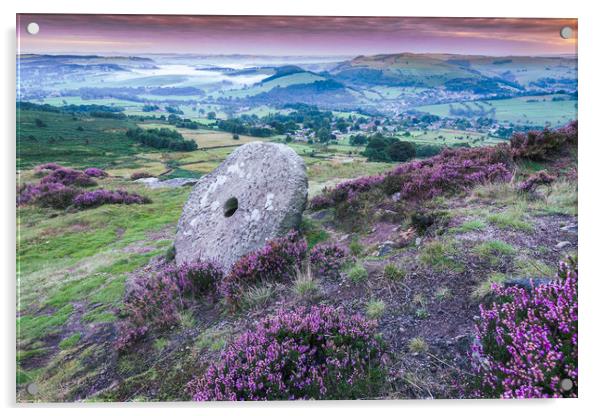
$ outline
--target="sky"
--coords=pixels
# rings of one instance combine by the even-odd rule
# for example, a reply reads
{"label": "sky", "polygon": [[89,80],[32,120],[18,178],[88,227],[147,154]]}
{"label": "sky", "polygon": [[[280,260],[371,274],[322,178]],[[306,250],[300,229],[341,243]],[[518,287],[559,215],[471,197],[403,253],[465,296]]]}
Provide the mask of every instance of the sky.
{"label": "sky", "polygon": [[[411,52],[416,53],[446,53],[488,55],[492,56],[576,54],[577,50],[577,19],[455,18],[377,17],[251,16],[120,15],[22,14],[17,16],[18,53],[44,53],[111,54],[126,55],[160,53],[284,55],[350,55]],[[38,22],[40,29],[38,35],[29,35],[25,29],[30,22]],[[573,30],[573,38],[564,40],[560,36],[560,28],[570,26]]]}

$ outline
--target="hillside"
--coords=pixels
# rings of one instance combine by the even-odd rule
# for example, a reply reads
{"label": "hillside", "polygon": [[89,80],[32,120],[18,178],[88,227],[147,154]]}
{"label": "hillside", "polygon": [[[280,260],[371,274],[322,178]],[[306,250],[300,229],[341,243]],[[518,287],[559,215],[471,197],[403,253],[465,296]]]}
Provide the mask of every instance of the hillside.
{"label": "hillside", "polygon": [[[337,309],[372,328],[388,357],[368,390],[349,392],[351,398],[463,398],[494,395],[480,390],[469,359],[479,305],[489,306],[495,299],[491,283],[514,286],[555,279],[557,264],[568,255],[577,256],[577,192],[576,123],[554,132],[537,133],[528,140],[518,134],[511,143],[490,147],[445,149],[440,155],[403,164],[343,164],[302,156],[311,163],[308,169],[310,189],[315,189],[299,233],[308,246],[310,263],[295,264],[290,276],[260,281],[246,288],[235,308],[227,307],[219,293],[185,294],[186,303],[174,305],[157,286],[148,298],[167,303],[131,304],[132,288],[137,279],[152,284],[152,276],[170,276],[175,228],[190,187],[152,189],[128,178],[142,166],[160,171],[160,162],[212,163],[210,171],[228,152],[165,152],[134,146],[135,155],[98,147],[91,154],[77,153],[59,160],[68,167],[109,169],[109,176],[93,176],[96,184],[84,190],[123,191],[146,198],[144,203],[69,206],[59,209],[33,202],[20,204],[19,277],[17,380],[19,401],[112,400],[134,401],[189,400],[204,390],[198,381],[243,334],[264,318],[310,306]],[[22,115],[24,134],[49,139],[60,133],[59,122],[65,124],[63,136],[77,136],[79,124],[88,132],[93,124],[114,145],[126,136],[119,131],[124,125],[103,126],[104,119],[25,110]],[[30,147],[21,157],[20,183],[34,186],[47,179],[56,167],[35,167],[41,157]],[[149,330],[140,337],[126,338],[132,306],[144,316]],[[334,245],[342,257],[329,257],[322,248]],[[34,380],[40,392],[33,398],[25,387]],[[82,153],[88,145],[78,142]],[[47,127],[35,122],[38,117]]]}

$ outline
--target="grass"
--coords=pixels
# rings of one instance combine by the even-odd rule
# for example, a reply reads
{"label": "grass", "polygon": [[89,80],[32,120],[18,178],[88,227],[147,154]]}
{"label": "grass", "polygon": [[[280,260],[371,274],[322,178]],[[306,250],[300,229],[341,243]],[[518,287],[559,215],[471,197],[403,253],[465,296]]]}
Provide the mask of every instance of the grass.
{"label": "grass", "polygon": [[409,340],[408,347],[411,353],[422,353],[427,351],[428,349],[428,345],[425,340],[421,337],[416,337]]}
{"label": "grass", "polygon": [[76,333],[62,340],[59,344],[59,348],[63,350],[68,349],[73,347],[78,343],[81,338],[82,334],[80,333]]}
{"label": "grass", "polygon": [[308,246],[309,251],[317,244],[325,241],[329,239],[329,234],[324,229],[314,222],[307,218],[303,218],[301,225],[302,232],[306,239]]}
{"label": "grass", "polygon": [[442,301],[450,298],[451,296],[451,292],[449,288],[445,287],[440,287],[435,293],[435,297],[438,301]]}
{"label": "grass", "polygon": [[250,287],[246,289],[242,297],[241,304],[244,309],[253,309],[260,308],[266,306],[275,293],[275,287],[271,284],[266,283]]}
{"label": "grass", "polygon": [[401,280],[406,276],[406,272],[405,270],[398,267],[394,264],[392,263],[388,263],[384,268],[383,273],[384,277],[388,279],[393,281],[397,281]]}
{"label": "grass", "polygon": [[550,277],[554,276],[555,272],[554,268],[536,259],[527,258],[525,259],[519,259],[515,261],[516,273],[520,274],[523,277]]}
{"label": "grass", "polygon": [[421,251],[419,256],[420,260],[423,264],[431,267],[439,272],[448,271],[454,271],[459,272],[463,270],[463,266],[453,258],[458,252],[456,245],[453,241],[447,241],[432,241],[424,246]]}
{"label": "grass", "polygon": [[[106,168],[125,163],[136,165],[137,161],[136,154],[140,152],[141,148],[124,135],[128,128],[135,126],[126,120],[95,118],[82,114],[74,116],[69,114],[40,111],[20,110],[17,114],[17,170],[30,168],[41,163],[54,162],[76,168],[95,167]],[[38,127],[35,122],[36,118],[42,120],[47,127]],[[83,126],[83,131],[77,130],[79,126]]]}
{"label": "grass", "polygon": [[355,256],[361,256],[364,251],[364,247],[363,246],[360,242],[358,238],[353,238],[349,245],[350,252]]}
{"label": "grass", "polygon": [[535,205],[535,209],[546,214],[577,215],[578,207],[578,198],[577,185],[574,181],[558,180],[550,185],[548,192],[545,196],[543,201],[538,201]]}
{"label": "grass", "polygon": [[364,266],[358,263],[353,266],[347,273],[348,276],[351,281],[355,284],[361,283],[361,282],[365,281],[368,277],[368,273]]}
{"label": "grass", "polygon": [[486,296],[491,293],[492,284],[496,283],[499,284],[503,283],[507,278],[506,274],[495,272],[490,275],[487,279],[474,289],[471,295],[472,298],[477,301],[482,299]]}
{"label": "grass", "polygon": [[69,318],[74,309],[72,304],[67,304],[52,314],[35,316],[27,315],[17,318],[17,339],[20,343],[25,344],[29,343],[33,340],[37,340],[43,336],[48,335],[59,330],[59,327],[63,325]]}
{"label": "grass", "polygon": [[113,322],[118,318],[114,313],[107,311],[102,307],[99,308],[96,308],[86,313],[82,317],[82,322],[87,323],[108,323]]}
{"label": "grass", "polygon": [[492,214],[487,217],[487,221],[491,224],[499,228],[513,230],[515,231],[532,232],[534,229],[533,225],[525,221],[523,210],[512,208],[501,212]]}
{"label": "grass", "polygon": [[381,300],[377,300],[371,299],[366,305],[366,314],[369,319],[379,319],[384,314],[386,307],[385,302]]}
{"label": "grass", "polygon": [[309,264],[305,272],[298,271],[295,279],[293,282],[293,289],[296,294],[301,298],[310,299],[319,294],[320,290],[318,282],[313,278]]}
{"label": "grass", "polygon": [[163,338],[158,338],[153,342],[153,346],[156,351],[160,352],[164,350],[167,346],[169,343],[169,341],[167,339]]}
{"label": "grass", "polygon": [[227,329],[209,328],[201,333],[195,340],[195,345],[199,350],[220,351],[225,347],[227,339],[230,335],[230,331]]}
{"label": "grass", "polygon": [[479,220],[470,220],[472,221],[467,221],[460,225],[460,226],[453,228],[450,230],[451,232],[462,233],[472,232],[477,231],[481,231],[485,229],[486,225],[483,221]]}
{"label": "grass", "polygon": [[481,243],[474,247],[473,251],[480,257],[490,260],[493,260],[500,256],[510,256],[516,253],[516,249],[511,245],[503,241],[497,240],[492,240]]}

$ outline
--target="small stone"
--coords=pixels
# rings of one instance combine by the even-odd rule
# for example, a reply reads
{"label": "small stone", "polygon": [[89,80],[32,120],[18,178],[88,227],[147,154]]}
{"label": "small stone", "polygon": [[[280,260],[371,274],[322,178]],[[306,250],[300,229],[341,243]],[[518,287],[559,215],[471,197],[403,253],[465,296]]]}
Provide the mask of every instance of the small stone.
{"label": "small stone", "polygon": [[394,202],[398,202],[401,198],[401,193],[399,192],[395,193],[391,196],[391,198]]}
{"label": "small stone", "polygon": [[420,246],[422,239],[419,237],[417,237],[415,241],[416,246]]}
{"label": "small stone", "polygon": [[571,245],[572,244],[568,241],[562,241],[557,244],[556,244],[555,248],[559,250],[560,250],[566,247]]}

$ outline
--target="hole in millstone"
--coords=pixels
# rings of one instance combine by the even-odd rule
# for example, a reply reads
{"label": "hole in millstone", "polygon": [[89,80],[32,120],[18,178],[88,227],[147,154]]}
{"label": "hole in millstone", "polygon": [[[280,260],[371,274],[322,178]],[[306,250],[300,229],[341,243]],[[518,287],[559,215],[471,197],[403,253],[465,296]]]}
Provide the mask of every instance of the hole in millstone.
{"label": "hole in millstone", "polygon": [[224,216],[226,217],[230,217],[237,211],[238,207],[238,202],[237,198],[233,197],[227,200],[224,205]]}

